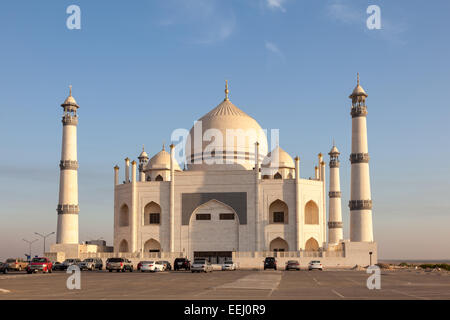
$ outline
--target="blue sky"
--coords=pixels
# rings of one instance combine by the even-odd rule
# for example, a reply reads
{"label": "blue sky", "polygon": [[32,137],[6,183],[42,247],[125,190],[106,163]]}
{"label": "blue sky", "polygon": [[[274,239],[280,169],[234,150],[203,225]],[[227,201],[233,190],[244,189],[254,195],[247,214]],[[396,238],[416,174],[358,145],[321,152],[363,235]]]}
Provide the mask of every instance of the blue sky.
{"label": "blue sky", "polygon": [[[111,242],[113,225],[113,165],[122,166],[124,157],[136,158],[143,143],[151,156],[159,151],[163,142],[169,143],[171,132],[177,128],[190,129],[194,121],[217,105],[223,98],[224,80],[229,79],[232,102],[255,118],[266,129],[280,129],[280,145],[292,155],[301,157],[301,174],[304,179],[312,175],[318,152],[328,153],[333,137],[341,152],[341,182],[343,195],[344,235],[348,237],[348,206],[350,170],[351,124],[349,95],[355,85],[356,72],[360,72],[361,83],[368,94],[368,129],[373,201],[374,232],[381,258],[450,259],[450,172],[449,123],[450,51],[448,15],[450,8],[449,1],[347,1],[331,0],[315,1],[273,0],[221,1],[217,0],[165,1],[20,1],[0,3],[0,176],[1,214],[0,225],[0,260],[10,256],[20,256],[28,249],[22,238],[35,239],[33,232],[56,232],[61,132],[61,105],[68,93],[68,85],[73,84],[73,93],[81,107],[78,140],[80,220],[80,240],[103,238]],[[71,3],[81,7],[81,30],[66,29],[66,9]],[[371,3],[381,7],[382,30],[368,30],[366,9]],[[34,245],[35,251],[41,251],[42,241]]]}

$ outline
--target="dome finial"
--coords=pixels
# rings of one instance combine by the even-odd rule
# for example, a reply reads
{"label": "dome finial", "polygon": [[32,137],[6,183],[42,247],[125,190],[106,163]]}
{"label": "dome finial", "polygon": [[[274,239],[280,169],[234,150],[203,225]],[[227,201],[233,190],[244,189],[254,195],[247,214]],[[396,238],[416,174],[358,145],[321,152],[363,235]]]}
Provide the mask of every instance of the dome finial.
{"label": "dome finial", "polygon": [[162,150],[165,151],[165,141],[163,141]]}
{"label": "dome finial", "polygon": [[228,84],[228,80],[226,80],[225,89],[225,99],[224,99],[225,101],[229,100],[228,94],[229,94]]}
{"label": "dome finial", "polygon": [[360,83],[359,76],[359,71],[357,74],[357,84],[359,87]]}
{"label": "dome finial", "polygon": [[143,153],[145,151],[144,148],[145,147],[143,143],[142,149]]}
{"label": "dome finial", "polygon": [[69,96],[72,96],[72,85],[69,85]]}

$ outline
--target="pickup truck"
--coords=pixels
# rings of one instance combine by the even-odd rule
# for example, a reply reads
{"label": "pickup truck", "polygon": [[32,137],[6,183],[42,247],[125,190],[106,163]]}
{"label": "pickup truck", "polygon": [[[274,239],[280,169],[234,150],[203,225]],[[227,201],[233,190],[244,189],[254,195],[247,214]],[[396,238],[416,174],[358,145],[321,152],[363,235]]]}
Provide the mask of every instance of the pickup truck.
{"label": "pickup truck", "polygon": [[6,260],[5,264],[7,265],[9,271],[10,270],[21,271],[26,269],[28,265],[29,264],[21,259],[10,258]]}
{"label": "pickup truck", "polygon": [[31,262],[28,266],[26,270],[28,274],[35,272],[41,271],[45,273],[51,273],[52,271],[52,263],[48,258],[44,257],[35,257],[37,258],[33,258]]}

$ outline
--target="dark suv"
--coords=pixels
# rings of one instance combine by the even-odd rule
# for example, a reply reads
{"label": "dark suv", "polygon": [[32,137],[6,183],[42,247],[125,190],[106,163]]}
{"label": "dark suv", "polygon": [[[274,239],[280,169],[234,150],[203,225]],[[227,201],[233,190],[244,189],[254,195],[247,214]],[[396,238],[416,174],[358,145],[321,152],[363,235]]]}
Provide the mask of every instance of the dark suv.
{"label": "dark suv", "polygon": [[175,271],[182,269],[186,270],[190,270],[191,264],[190,266],[190,261],[186,258],[176,258],[174,262],[173,267]]}
{"label": "dark suv", "polygon": [[277,270],[277,263],[275,258],[273,257],[266,257],[264,261],[264,270],[268,269],[272,269]]}

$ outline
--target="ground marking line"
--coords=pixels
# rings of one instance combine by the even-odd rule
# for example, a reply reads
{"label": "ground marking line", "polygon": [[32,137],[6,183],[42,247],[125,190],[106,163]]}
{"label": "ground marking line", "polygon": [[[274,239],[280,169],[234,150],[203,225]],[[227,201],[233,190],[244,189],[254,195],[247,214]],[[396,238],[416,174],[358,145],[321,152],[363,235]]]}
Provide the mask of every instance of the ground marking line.
{"label": "ground marking line", "polygon": [[315,278],[313,276],[313,279],[317,284],[318,285],[320,286],[320,282]]}
{"label": "ground marking line", "polygon": [[331,291],[337,295],[342,298],[345,298],[343,295],[333,289]]}
{"label": "ground marking line", "polygon": [[344,278],[349,281],[350,281],[359,285],[361,285],[361,283],[356,281],[352,279]]}
{"label": "ground marking line", "polygon": [[5,293],[9,293],[12,291],[0,288],[0,292]]}
{"label": "ground marking line", "polygon": [[400,291],[395,289],[392,289],[390,290],[396,293],[402,294],[409,297],[413,297],[418,299],[427,300],[431,300],[427,298],[414,295],[403,292]]}

